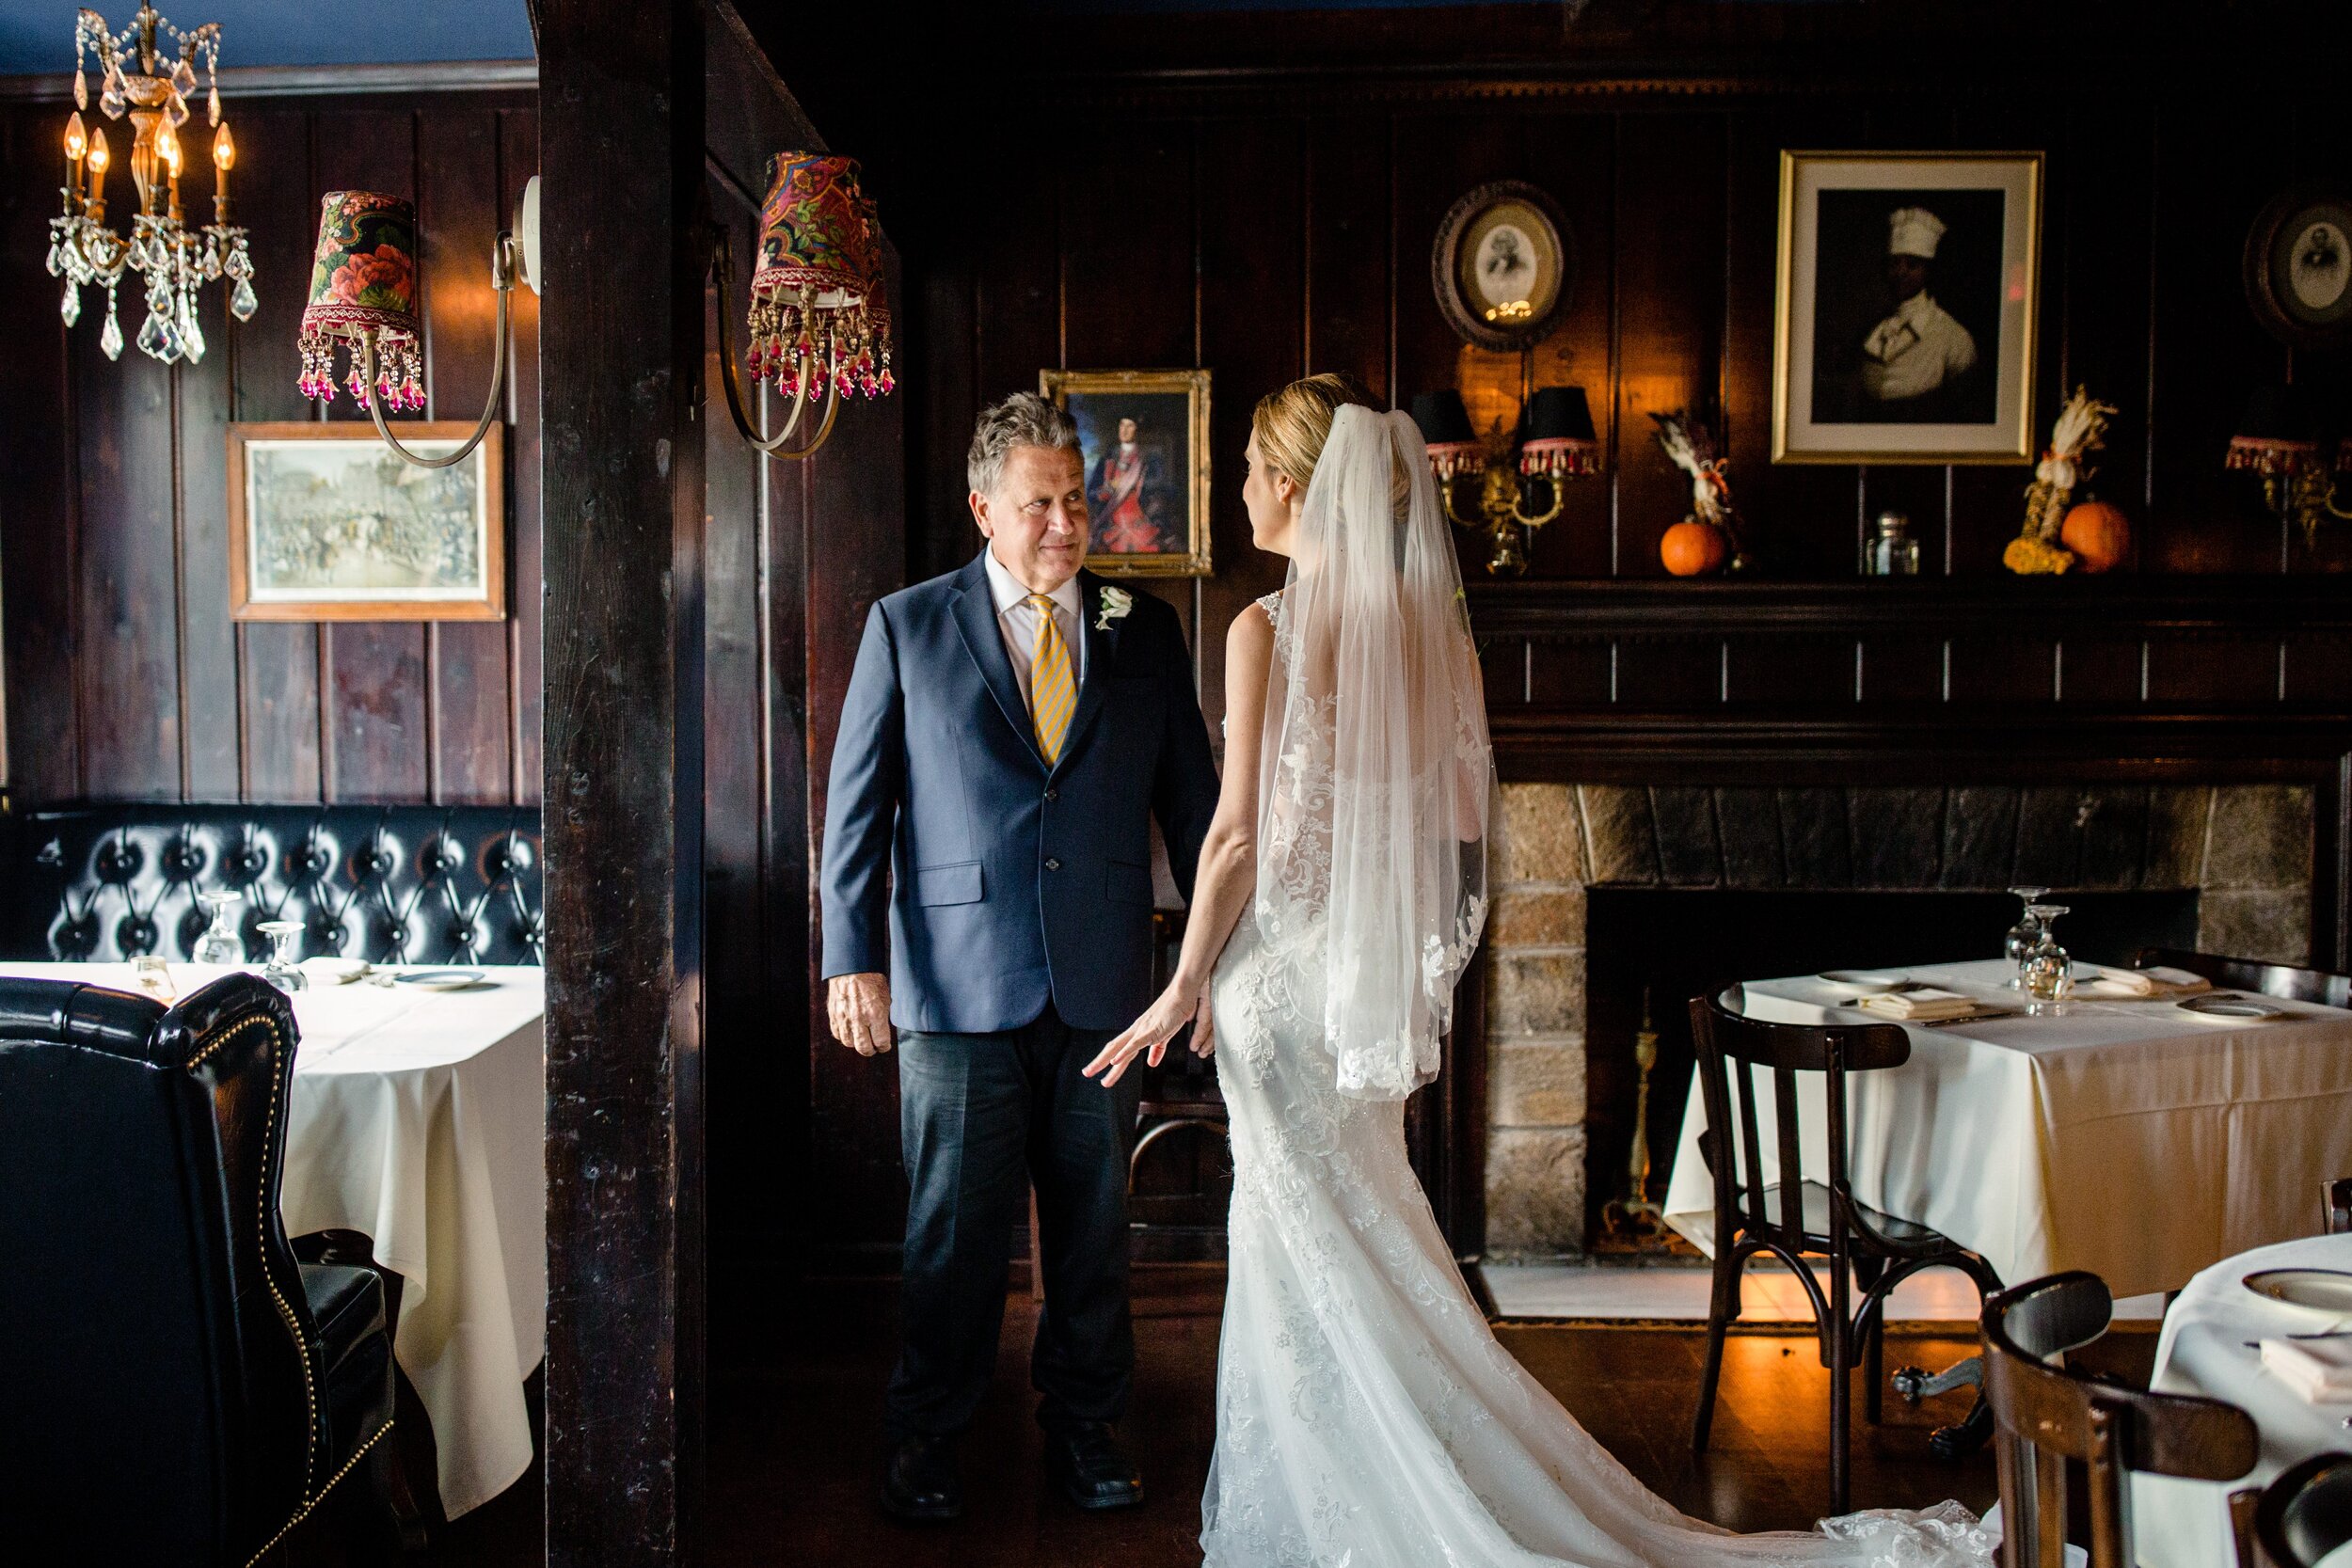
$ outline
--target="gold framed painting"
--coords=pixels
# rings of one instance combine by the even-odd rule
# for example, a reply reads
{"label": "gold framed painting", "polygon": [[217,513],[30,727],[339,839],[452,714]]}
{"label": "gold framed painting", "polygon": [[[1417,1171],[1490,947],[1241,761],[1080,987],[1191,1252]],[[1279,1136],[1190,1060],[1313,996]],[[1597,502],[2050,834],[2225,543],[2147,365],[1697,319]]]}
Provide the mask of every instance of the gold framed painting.
{"label": "gold framed painting", "polygon": [[1047,369],[1040,372],[1040,393],[1071,415],[1078,427],[1086,474],[1089,526],[1088,567],[1105,577],[1203,577],[1211,575],[1209,420],[1211,372],[1204,370],[1074,372]]}
{"label": "gold framed painting", "polygon": [[1782,151],[1773,384],[1774,463],[2024,464],[2036,454],[2033,421],[2042,154],[2038,152]]}
{"label": "gold framed painting", "polygon": [[[417,468],[390,451],[366,421],[232,422],[228,432],[229,528],[232,616],[249,622],[503,620],[506,615],[502,425],[494,422],[469,460],[442,469]],[[405,446],[426,457],[455,451],[472,433],[471,421],[403,421],[397,428]]]}

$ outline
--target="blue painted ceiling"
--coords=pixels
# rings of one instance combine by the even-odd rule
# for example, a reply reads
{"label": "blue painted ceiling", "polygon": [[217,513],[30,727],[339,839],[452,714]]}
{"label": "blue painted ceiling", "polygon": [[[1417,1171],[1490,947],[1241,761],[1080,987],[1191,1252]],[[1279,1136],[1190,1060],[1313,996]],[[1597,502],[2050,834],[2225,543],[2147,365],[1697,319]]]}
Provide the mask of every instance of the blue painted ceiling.
{"label": "blue painted ceiling", "polygon": [[[531,58],[534,51],[524,0],[182,0],[157,6],[168,21],[189,30],[208,21],[221,24],[221,67],[346,64]],[[0,75],[72,71],[74,0],[0,0]],[[119,33],[137,11],[136,0],[100,0],[93,6]]]}

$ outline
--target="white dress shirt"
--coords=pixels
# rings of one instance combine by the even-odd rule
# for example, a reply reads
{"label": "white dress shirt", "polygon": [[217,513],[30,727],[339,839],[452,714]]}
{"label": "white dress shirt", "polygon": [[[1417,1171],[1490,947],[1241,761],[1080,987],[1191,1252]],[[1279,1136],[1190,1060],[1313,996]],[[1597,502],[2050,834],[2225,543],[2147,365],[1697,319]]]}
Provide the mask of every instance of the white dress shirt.
{"label": "white dress shirt", "polygon": [[1904,300],[1895,312],[1876,326],[1864,344],[1863,386],[1872,399],[1897,401],[1931,392],[1971,369],[1977,361],[1977,349],[1969,331],[1922,290]]}
{"label": "white dress shirt", "polygon": [[[1003,566],[991,548],[984,551],[984,565],[997,614],[997,621],[1025,705],[1030,703],[1030,673],[1038,631],[1037,608],[1027,601],[1030,590],[1022,584]],[[1055,619],[1073,659],[1073,691],[1084,683],[1086,649],[1081,626],[1083,600],[1075,574],[1052,594]]]}

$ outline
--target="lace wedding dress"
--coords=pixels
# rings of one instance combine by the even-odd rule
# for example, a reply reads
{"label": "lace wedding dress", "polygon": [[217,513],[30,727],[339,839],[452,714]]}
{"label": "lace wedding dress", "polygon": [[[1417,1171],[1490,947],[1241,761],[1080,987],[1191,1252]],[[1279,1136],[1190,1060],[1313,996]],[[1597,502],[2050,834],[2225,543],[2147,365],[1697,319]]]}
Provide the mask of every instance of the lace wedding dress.
{"label": "lace wedding dress", "polygon": [[[1467,1289],[1406,1159],[1404,1098],[1433,1074],[1445,1005],[1484,915],[1483,875],[1401,874],[1381,895],[1413,912],[1406,929],[1379,940],[1383,912],[1355,903],[1377,884],[1356,861],[1392,830],[1391,859],[1483,841],[1486,803],[1456,809],[1445,768],[1487,769],[1483,703],[1454,695],[1454,745],[1380,786],[1400,799],[1350,802],[1376,768],[1349,727],[1344,647],[1366,616],[1359,602],[1349,632],[1311,629],[1331,610],[1348,524],[1327,505],[1316,556],[1303,548],[1286,592],[1261,601],[1276,624],[1275,670],[1269,683],[1255,916],[1244,913],[1216,966],[1210,994],[1234,1170],[1213,1464],[1203,1503],[1206,1568],[1748,1568],[1884,1563],[1908,1568],[1989,1564],[1993,1543],[1965,1510],[1879,1511],[1825,1522],[1819,1531],[1739,1535],[1682,1514],[1634,1479],[1499,1344]],[[1327,466],[1351,449],[1385,493],[1390,445],[1427,480],[1410,421],[1343,408],[1307,502],[1311,540]],[[1410,552],[1381,540],[1373,548],[1383,562]],[[1407,657],[1400,668],[1418,680],[1430,661]],[[1454,573],[1450,542],[1437,531],[1444,571]],[[1431,526],[1416,495],[1410,531]]]}

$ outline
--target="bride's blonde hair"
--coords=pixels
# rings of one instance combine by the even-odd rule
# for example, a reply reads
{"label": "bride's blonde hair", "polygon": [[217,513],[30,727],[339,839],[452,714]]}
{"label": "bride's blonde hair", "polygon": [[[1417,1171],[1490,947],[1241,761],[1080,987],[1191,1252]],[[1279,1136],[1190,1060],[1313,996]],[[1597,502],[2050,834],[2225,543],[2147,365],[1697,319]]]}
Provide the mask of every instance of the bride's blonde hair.
{"label": "bride's blonde hair", "polygon": [[1262,457],[1278,472],[1291,479],[1302,493],[1310,486],[1315,467],[1328,437],[1338,409],[1353,404],[1380,412],[1385,411],[1365,387],[1352,376],[1326,372],[1299,380],[1262,398],[1253,411],[1252,427]]}

